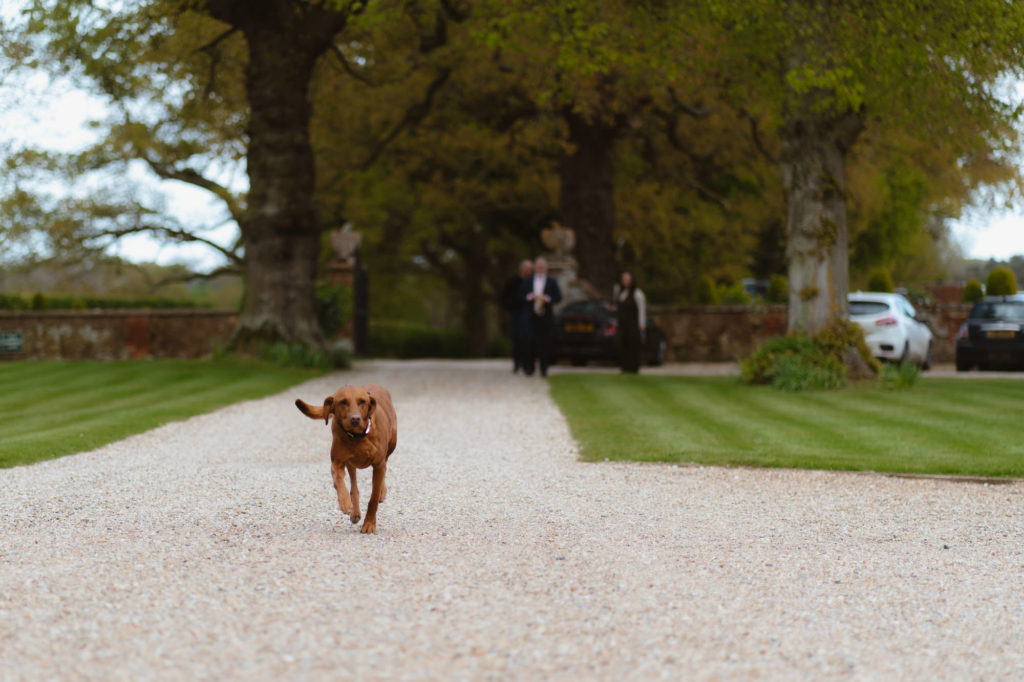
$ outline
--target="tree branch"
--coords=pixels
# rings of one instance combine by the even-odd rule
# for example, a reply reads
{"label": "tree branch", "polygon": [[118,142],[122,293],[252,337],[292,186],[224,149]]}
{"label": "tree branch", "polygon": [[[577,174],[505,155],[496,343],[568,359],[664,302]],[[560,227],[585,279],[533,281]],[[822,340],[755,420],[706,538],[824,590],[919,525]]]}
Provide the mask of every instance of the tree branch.
{"label": "tree branch", "polygon": [[759,122],[752,114],[745,109],[741,108],[738,113],[749,121],[751,136],[756,149],[769,161],[773,164],[778,164],[778,159],[768,151],[761,138],[759,128]]}
{"label": "tree branch", "polygon": [[369,169],[376,161],[390,143],[407,127],[420,122],[429,112],[433,105],[434,97],[447,81],[453,71],[450,67],[444,67],[429,85],[422,101],[415,103],[407,110],[402,118],[384,137],[379,140],[367,158],[362,163],[358,165],[358,169],[364,171]]}
{"label": "tree branch", "polygon": [[193,272],[183,275],[172,276],[160,279],[155,282],[151,283],[151,292],[169,284],[189,282],[199,280],[208,280],[227,275],[242,275],[242,270],[239,266],[228,265],[219,267],[208,273],[199,273]]}
{"label": "tree branch", "polygon": [[244,264],[245,260],[236,250],[226,248],[208,239],[187,231],[162,225],[142,223],[128,228],[101,230],[89,235],[90,239],[109,237],[113,239],[118,239],[132,234],[149,233],[159,234],[165,237],[181,242],[199,243],[207,246],[222,254],[235,265],[240,266]]}
{"label": "tree branch", "polygon": [[244,213],[235,196],[226,188],[202,175],[196,171],[190,168],[180,170],[155,160],[147,155],[143,155],[144,160],[157,175],[163,179],[175,180],[189,184],[211,192],[225,203],[233,219],[241,224]]}

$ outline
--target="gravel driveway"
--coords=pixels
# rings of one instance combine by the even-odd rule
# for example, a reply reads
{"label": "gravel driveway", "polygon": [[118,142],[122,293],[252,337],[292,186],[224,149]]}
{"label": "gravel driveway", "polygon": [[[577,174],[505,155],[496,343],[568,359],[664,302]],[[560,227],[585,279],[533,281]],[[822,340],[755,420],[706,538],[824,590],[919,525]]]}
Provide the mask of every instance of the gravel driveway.
{"label": "gravel driveway", "polygon": [[[822,472],[579,463],[569,434],[542,381],[509,375],[505,363],[366,362],[355,371],[309,382],[283,394],[170,425],[92,452],[0,473],[0,680],[421,680],[878,679],[1024,680],[1024,484],[987,485]],[[391,388],[399,416],[399,439],[375,536],[363,536],[336,510],[328,463],[329,430],[297,413],[294,397],[316,401],[341,384],[373,380]],[[363,472],[365,506],[370,478]]]}

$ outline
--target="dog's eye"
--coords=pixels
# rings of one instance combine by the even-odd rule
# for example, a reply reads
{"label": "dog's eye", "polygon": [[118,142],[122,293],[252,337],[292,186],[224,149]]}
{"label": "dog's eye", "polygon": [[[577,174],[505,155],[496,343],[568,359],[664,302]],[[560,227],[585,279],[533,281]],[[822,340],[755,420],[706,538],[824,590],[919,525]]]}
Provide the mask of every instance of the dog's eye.
{"label": "dog's eye", "polygon": [[361,406],[366,404],[366,402],[364,399],[360,399],[357,403]]}
{"label": "dog's eye", "polygon": [[344,406],[345,406],[349,405],[348,404],[347,398],[346,400],[343,400],[339,403]]}

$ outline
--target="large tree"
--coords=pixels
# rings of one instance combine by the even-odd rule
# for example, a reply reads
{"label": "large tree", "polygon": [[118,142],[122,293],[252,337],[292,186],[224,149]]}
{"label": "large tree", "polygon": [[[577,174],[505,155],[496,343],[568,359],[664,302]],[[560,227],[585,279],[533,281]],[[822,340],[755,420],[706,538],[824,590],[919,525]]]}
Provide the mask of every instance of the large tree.
{"label": "large tree", "polygon": [[708,7],[710,20],[719,27],[718,47],[734,100],[748,110],[761,111],[778,138],[778,163],[786,200],[791,330],[814,332],[846,314],[848,283],[847,166],[853,146],[868,126],[890,126],[956,145],[962,165],[998,156],[1008,138],[1016,138],[1012,125],[1018,114],[1017,107],[999,96],[1000,79],[1024,65],[1024,5],[996,0],[945,0],[929,4],[824,0],[755,0]]}
{"label": "large tree", "polygon": [[[241,232],[241,243],[223,253],[245,272],[246,294],[235,339],[242,348],[264,341],[297,342],[315,346],[324,345],[314,311],[314,284],[321,229],[314,203],[315,169],[309,133],[310,112],[309,89],[314,67],[352,17],[364,10],[364,3],[290,0],[208,0],[199,4],[182,0],[153,0],[140,4],[107,6],[76,0],[54,4],[40,0],[32,4],[32,28],[46,43],[47,51],[56,63],[78,75],[106,98],[121,115],[102,144],[78,160],[93,167],[142,159],[160,178],[182,181],[207,190],[223,200]],[[122,212],[116,223],[89,237],[116,237],[141,230],[173,238],[195,240],[193,231],[171,228],[150,211]],[[240,196],[213,179],[209,169],[224,166],[216,151],[229,155],[240,145],[248,178],[248,191]],[[127,218],[143,213],[154,219],[147,222]],[[212,154],[201,147],[216,138]]]}

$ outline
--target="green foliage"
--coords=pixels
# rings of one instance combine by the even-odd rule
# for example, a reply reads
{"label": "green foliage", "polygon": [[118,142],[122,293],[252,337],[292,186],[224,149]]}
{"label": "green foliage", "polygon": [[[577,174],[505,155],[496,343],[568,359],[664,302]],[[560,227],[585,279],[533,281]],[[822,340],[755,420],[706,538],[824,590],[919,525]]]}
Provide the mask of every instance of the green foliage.
{"label": "green foliage", "polygon": [[210,308],[208,304],[192,300],[160,298],[115,298],[87,296],[83,297],[46,295],[37,293],[30,297],[13,294],[0,294],[0,310],[34,310],[38,311],[53,310],[153,309],[181,309]]}
{"label": "green foliage", "polygon": [[854,349],[864,363],[876,374],[880,371],[881,367],[880,363],[872,354],[865,340],[863,329],[857,324],[847,319],[834,318],[813,337],[814,342],[826,355],[845,366],[846,356],[850,349]]}
{"label": "green foliage", "polygon": [[765,295],[766,302],[771,303],[784,303],[788,302],[788,281],[786,277],[782,275],[774,275],[770,278],[768,288]]}
{"label": "green foliage", "polygon": [[799,358],[803,364],[816,365],[825,365],[828,361],[827,357],[811,338],[800,335],[787,335],[766,340],[750,355],[740,361],[741,378],[744,382],[754,384],[772,384],[779,370],[779,358]]}
{"label": "green foliage", "polygon": [[905,391],[913,387],[917,382],[920,377],[921,369],[918,365],[907,362],[895,364],[886,364],[883,368],[879,376],[879,384],[884,388],[890,390]]}
{"label": "green foliage", "polygon": [[1001,296],[1012,295],[1017,292],[1017,284],[1015,276],[1012,270],[1004,266],[995,267],[987,276],[985,286],[986,294],[992,296]]}
{"label": "green foliage", "polygon": [[395,320],[381,320],[375,319],[371,321],[368,342],[368,355],[372,357],[391,357],[403,359],[416,358],[459,358],[468,356],[468,340],[465,330],[460,328],[441,328]]}
{"label": "green foliage", "polygon": [[968,280],[964,287],[961,298],[961,301],[965,303],[974,303],[981,300],[984,295],[983,289],[980,281],[974,278]]}
{"label": "green foliage", "polygon": [[316,288],[316,309],[318,322],[321,329],[328,338],[334,337],[351,318],[354,306],[352,289],[346,286],[323,283]]}
{"label": "green foliage", "polygon": [[702,275],[698,280],[696,292],[696,299],[697,303],[705,305],[714,305],[720,303],[718,288],[713,278],[708,275]]}
{"label": "green foliage", "polygon": [[875,268],[869,277],[868,282],[868,291],[893,293],[895,289],[894,283],[888,270],[884,268]]}
{"label": "green foliage", "polygon": [[832,389],[844,387],[847,381],[845,358],[850,348],[855,348],[862,359],[876,372],[879,368],[879,363],[871,354],[865,342],[863,333],[859,326],[847,320],[836,319],[811,338],[797,333],[764,341],[751,355],[740,361],[741,379],[747,384],[769,384],[780,390],[792,391]]}
{"label": "green foliage", "polygon": [[351,366],[351,357],[348,352],[341,348],[334,348],[326,350],[315,349],[302,344],[272,343],[261,344],[257,355],[259,359],[281,367],[302,368],[316,369],[325,371],[333,369],[345,369]]}
{"label": "green foliage", "polygon": [[823,361],[815,357],[807,357],[799,355],[782,355],[777,359],[772,384],[773,388],[782,391],[830,390],[844,387],[846,383],[846,374],[842,366],[831,358],[827,358]]}
{"label": "green foliage", "polygon": [[731,284],[723,288],[720,295],[720,299],[723,304],[736,305],[750,305],[753,301],[750,295],[745,289],[742,282],[738,281]]}

